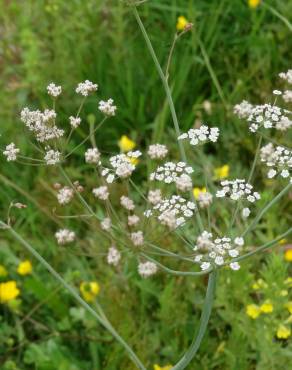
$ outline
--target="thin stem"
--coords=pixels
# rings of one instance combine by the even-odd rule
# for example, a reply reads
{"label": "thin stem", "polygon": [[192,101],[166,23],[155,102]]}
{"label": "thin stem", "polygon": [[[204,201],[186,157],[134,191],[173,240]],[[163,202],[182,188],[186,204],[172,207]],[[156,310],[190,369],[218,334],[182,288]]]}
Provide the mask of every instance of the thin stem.
{"label": "thin stem", "polygon": [[110,332],[113,336],[124,348],[128,352],[129,356],[138,368],[142,370],[147,370],[137,356],[129,346],[124,340],[116,331],[109,322],[100,316],[87,302],[83,300],[73,287],[68,284],[61,276],[57,271],[53,269],[51,265],[27,242],[15,231],[10,227],[4,223],[5,222],[0,221],[0,226],[9,231],[12,236],[17,240],[48,270],[56,280],[58,280],[63,287],[67,289],[67,290],[78,302],[82,306],[102,325]]}
{"label": "thin stem", "polygon": [[196,354],[199,348],[207,328],[207,327],[211,313],[214,297],[216,282],[217,275],[217,271],[213,271],[209,276],[207,291],[200,320],[200,323],[197,336],[193,340],[190,347],[181,359],[171,370],[181,370],[186,368],[192,360]]}
{"label": "thin stem", "polygon": [[[169,105],[174,126],[177,138],[180,136],[180,129],[176,112],[173,101],[171,92],[166,78],[157,57],[150,40],[148,36],[147,32],[138,13],[137,8],[133,6],[134,15],[143,35],[147,46],[153,60],[158,73],[161,79],[166,94],[167,100]],[[183,144],[181,140],[178,140],[178,145],[181,157],[184,162],[188,162]],[[204,227],[202,221],[198,208],[197,207],[196,217],[200,230],[203,231]],[[197,203],[194,197],[192,197],[194,203]]]}
{"label": "thin stem", "polygon": [[174,37],[170,50],[165,71],[165,77],[168,82],[169,76],[169,70],[171,62],[171,61],[176,44],[180,36],[178,33],[175,33]]}

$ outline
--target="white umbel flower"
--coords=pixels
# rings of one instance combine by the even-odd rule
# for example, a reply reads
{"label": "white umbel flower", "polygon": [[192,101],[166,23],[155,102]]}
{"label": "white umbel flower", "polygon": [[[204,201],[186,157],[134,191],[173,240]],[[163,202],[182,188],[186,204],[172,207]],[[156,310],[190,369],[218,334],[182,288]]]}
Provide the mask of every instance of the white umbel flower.
{"label": "white umbel flower", "polygon": [[59,203],[59,204],[64,205],[69,203],[72,199],[74,195],[74,190],[71,188],[67,186],[65,186],[58,191],[57,195],[57,199]]}
{"label": "white umbel flower", "polygon": [[133,200],[126,196],[121,196],[120,201],[120,202],[122,206],[123,207],[127,210],[131,211],[135,209],[135,205],[133,201]]}
{"label": "white umbel flower", "polygon": [[292,84],[292,69],[290,69],[286,72],[283,72],[279,73],[279,77],[285,80],[290,84]]}
{"label": "white umbel flower", "polygon": [[14,143],[10,143],[10,144],[6,146],[5,150],[3,152],[4,156],[6,156],[8,162],[13,161],[15,161],[17,158],[17,156],[20,151],[20,149],[18,149]]}
{"label": "white umbel flower", "polygon": [[130,236],[131,240],[135,247],[136,246],[142,246],[144,242],[144,238],[143,233],[142,231],[136,231],[138,232],[134,232],[130,234]]}
{"label": "white umbel flower", "polygon": [[102,229],[102,230],[107,231],[109,231],[112,225],[111,219],[109,218],[104,218],[100,224],[100,225]]}
{"label": "white umbel flower", "polygon": [[234,107],[233,111],[235,115],[242,119],[244,118],[248,118],[251,113],[251,111],[253,107],[248,101],[244,100],[239,104],[236,104]]}
{"label": "white umbel flower", "polygon": [[57,243],[60,245],[64,245],[73,242],[75,239],[75,232],[67,229],[59,229],[55,234],[56,240],[57,238]]}
{"label": "white umbel flower", "polygon": [[245,207],[244,209],[243,207],[242,214],[243,219],[244,218],[248,218],[251,212],[249,208]]}
{"label": "white umbel flower", "polygon": [[128,225],[131,226],[135,226],[139,223],[140,219],[137,215],[129,215],[128,218]]}
{"label": "white umbel flower", "polygon": [[121,258],[121,254],[117,249],[115,246],[113,246],[109,248],[107,256],[107,260],[108,264],[112,265],[117,266]]}
{"label": "white umbel flower", "polygon": [[69,119],[71,127],[75,129],[79,126],[81,122],[81,118],[79,117],[70,116]]}
{"label": "white umbel flower", "polygon": [[62,92],[62,87],[60,86],[58,86],[54,83],[50,83],[47,87],[47,91],[49,95],[55,98],[59,96]]}
{"label": "white umbel flower", "polygon": [[115,102],[111,98],[106,101],[103,101],[103,100],[99,102],[99,106],[98,108],[104,115],[109,116],[115,116],[115,113],[117,108],[113,103]]}
{"label": "white umbel flower", "polygon": [[151,159],[161,159],[165,158],[168,153],[168,150],[166,146],[161,144],[154,144],[149,146],[147,153]]}
{"label": "white umbel flower", "polygon": [[190,176],[186,174],[182,174],[182,175],[177,177],[175,181],[176,186],[178,190],[183,191],[181,192],[189,191],[191,190],[193,186],[192,181]]}
{"label": "white umbel flower", "polygon": [[189,139],[191,145],[195,146],[201,143],[204,143],[209,141],[214,142],[218,141],[219,133],[219,129],[218,127],[214,127],[210,128],[206,125],[202,125],[197,129],[191,129],[186,133],[184,133],[178,137],[178,140]]}
{"label": "white umbel flower", "polygon": [[258,200],[260,199],[260,194],[257,192],[253,191],[253,186],[245,181],[244,179],[236,179],[234,180],[225,180],[220,183],[222,188],[216,192],[216,197],[221,198],[226,197],[230,197],[230,199],[237,201],[241,199],[246,199],[248,202],[253,203]]}
{"label": "white umbel flower", "polygon": [[212,194],[208,192],[200,192],[198,196],[198,203],[201,209],[202,208],[206,208],[210,206],[212,202],[213,198]]}
{"label": "white umbel flower", "polygon": [[44,159],[45,160],[47,165],[55,165],[61,161],[61,153],[57,150],[47,149]]}
{"label": "white umbel flower", "polygon": [[148,261],[144,263],[139,263],[138,268],[138,272],[141,277],[146,278],[147,278],[157,273],[158,269],[157,265],[155,263]]}
{"label": "white umbel flower", "polygon": [[97,188],[94,188],[92,191],[92,192],[95,197],[101,200],[107,200],[109,196],[108,186],[101,186]]}
{"label": "white umbel flower", "polygon": [[80,94],[85,97],[86,97],[91,93],[98,90],[98,86],[97,84],[93,84],[91,81],[87,80],[86,80],[83,82],[79,83],[75,91],[76,91],[76,93]]}
{"label": "white umbel flower", "polygon": [[160,189],[155,189],[157,190],[150,190],[148,194],[148,199],[149,203],[153,204],[154,205],[155,205],[161,201],[162,200],[162,196],[161,191]]}
{"label": "white umbel flower", "polygon": [[100,157],[100,153],[98,149],[96,148],[89,148],[85,153],[85,162],[91,164],[99,164]]}

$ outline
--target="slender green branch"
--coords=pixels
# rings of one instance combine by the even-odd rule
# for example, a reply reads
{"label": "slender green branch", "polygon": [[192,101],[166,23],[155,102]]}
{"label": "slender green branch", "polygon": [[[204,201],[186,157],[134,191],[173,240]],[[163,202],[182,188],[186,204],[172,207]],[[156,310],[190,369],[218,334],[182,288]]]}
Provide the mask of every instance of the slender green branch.
{"label": "slender green branch", "polygon": [[66,282],[61,276],[39,253],[12,228],[5,224],[4,222],[0,221],[0,227],[6,230],[41,263],[62,286],[67,289],[67,290],[78,302],[82,306],[102,325],[109,331],[118,342],[122,345],[138,368],[142,370],[147,370],[137,356],[129,346],[124,340],[115,330],[112,326],[107,319],[105,320],[85,301],[83,300],[73,287]]}
{"label": "slender green branch", "polygon": [[181,370],[186,368],[190,363],[196,354],[199,348],[207,328],[212,309],[214,297],[216,282],[217,275],[217,271],[213,271],[209,276],[208,285],[205,299],[202,312],[199,326],[198,333],[191,344],[191,345],[187,351],[181,359],[171,370]]}

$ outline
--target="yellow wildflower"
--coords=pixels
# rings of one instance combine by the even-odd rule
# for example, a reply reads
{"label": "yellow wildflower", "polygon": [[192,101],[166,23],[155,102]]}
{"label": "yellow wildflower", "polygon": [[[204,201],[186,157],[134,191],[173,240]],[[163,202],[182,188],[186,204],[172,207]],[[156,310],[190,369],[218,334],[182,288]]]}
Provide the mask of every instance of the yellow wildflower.
{"label": "yellow wildflower", "polygon": [[0,277],[5,277],[9,274],[8,273],[6,269],[3,265],[0,265]]}
{"label": "yellow wildflower", "polygon": [[261,0],[248,0],[248,4],[250,8],[255,9],[260,4]]}
{"label": "yellow wildflower", "polygon": [[154,369],[155,370],[170,370],[174,367],[171,365],[167,365],[162,367],[156,364],[155,363],[153,367]]}
{"label": "yellow wildflower", "polygon": [[277,333],[277,338],[282,339],[287,339],[291,334],[291,330],[285,326],[284,325],[280,325],[278,328]]}
{"label": "yellow wildflower", "polygon": [[249,304],[251,305],[247,305],[246,310],[246,314],[252,318],[255,319],[260,315],[261,311],[260,307],[254,304]]}
{"label": "yellow wildflower", "polygon": [[83,298],[88,302],[92,302],[98,294],[100,290],[99,284],[96,282],[82,282],[80,285],[80,291]]}
{"label": "yellow wildflower", "polygon": [[5,303],[10,301],[14,299],[20,294],[20,290],[17,288],[16,281],[7,281],[9,282],[0,283],[0,303]]}
{"label": "yellow wildflower", "polygon": [[31,274],[32,270],[32,265],[30,261],[29,260],[25,260],[25,261],[20,262],[17,269],[17,273],[20,275],[26,275]]}
{"label": "yellow wildflower", "polygon": [[230,168],[229,165],[226,164],[221,167],[215,168],[214,173],[215,179],[223,179],[229,176],[229,172]]}
{"label": "yellow wildflower", "polygon": [[198,199],[199,194],[201,193],[205,193],[206,191],[206,187],[198,188],[200,187],[196,187],[194,188],[193,189],[193,194],[196,200],[197,199]]}
{"label": "yellow wildflower", "polygon": [[285,239],[281,239],[279,242],[279,245],[282,245],[287,243],[287,239],[283,238]]}
{"label": "yellow wildflower", "polygon": [[260,308],[261,312],[265,313],[269,313],[273,312],[273,304],[272,304],[268,301],[267,301],[261,305]]}
{"label": "yellow wildflower", "polygon": [[289,313],[292,314],[292,301],[287,302],[284,306],[284,307],[288,309]]}
{"label": "yellow wildflower", "polygon": [[135,148],[136,147],[136,143],[128,137],[126,135],[122,135],[119,141],[118,142],[119,147],[122,152],[128,152]]}
{"label": "yellow wildflower", "polygon": [[292,249],[287,249],[284,254],[284,257],[286,261],[291,262],[292,262]]}
{"label": "yellow wildflower", "polygon": [[177,20],[176,29],[179,31],[183,31],[188,23],[189,23],[187,19],[183,16],[179,16]]}
{"label": "yellow wildflower", "polygon": [[139,159],[137,158],[131,157],[127,157],[131,164],[136,166],[139,162]]}

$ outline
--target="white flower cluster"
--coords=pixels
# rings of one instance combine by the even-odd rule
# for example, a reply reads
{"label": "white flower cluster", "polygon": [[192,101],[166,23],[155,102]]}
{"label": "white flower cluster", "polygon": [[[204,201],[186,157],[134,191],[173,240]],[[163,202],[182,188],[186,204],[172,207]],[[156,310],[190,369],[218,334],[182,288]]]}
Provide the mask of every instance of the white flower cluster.
{"label": "white flower cluster", "polygon": [[152,262],[148,261],[147,262],[141,263],[139,263],[138,268],[138,272],[141,277],[146,278],[147,278],[155,274],[156,274],[158,269],[156,264]]}
{"label": "white flower cluster", "polygon": [[103,100],[99,102],[99,106],[98,108],[104,115],[109,116],[115,116],[115,112],[117,108],[115,105],[112,104],[114,103],[113,99],[108,99],[107,101],[103,101]]}
{"label": "white flower cluster", "polygon": [[242,119],[244,118],[248,118],[251,113],[253,106],[253,105],[248,102],[249,101],[244,100],[240,103],[235,105],[233,110],[234,114],[238,116],[238,117]]}
{"label": "white flower cluster", "polygon": [[283,100],[287,103],[292,102],[292,90],[285,90],[282,97],[283,97]]}
{"label": "white flower cluster", "polygon": [[107,200],[109,196],[108,186],[101,186],[97,188],[94,188],[92,191],[92,192],[95,197],[101,200]]}
{"label": "white flower cluster", "polygon": [[185,223],[188,218],[192,217],[196,209],[195,203],[188,201],[182,197],[177,195],[173,195],[169,200],[168,198],[164,199],[153,207],[153,210],[149,210],[144,213],[146,217],[150,217],[154,211],[158,212],[158,220],[164,225],[165,225],[171,229],[174,229],[179,226]]}
{"label": "white flower cluster", "polygon": [[200,208],[206,208],[210,206],[213,200],[213,197],[211,193],[207,192],[200,192],[197,199],[199,204]]}
{"label": "white flower cluster", "polygon": [[20,149],[18,149],[14,143],[10,143],[10,144],[6,146],[5,150],[3,152],[4,156],[6,156],[7,161],[15,161],[17,158],[17,156],[20,151]]}
{"label": "white flower cluster", "polygon": [[261,161],[267,165],[270,169],[267,174],[268,178],[272,178],[279,174],[284,178],[288,178],[290,175],[290,170],[292,166],[292,151],[280,146],[274,146],[271,142],[261,148],[260,155]]}
{"label": "white flower cluster", "polygon": [[128,224],[130,227],[135,226],[139,223],[140,219],[137,215],[133,214],[135,215],[129,215],[128,218]]}
{"label": "white flower cluster", "polygon": [[216,193],[216,197],[221,198],[226,197],[230,197],[231,199],[236,201],[243,198],[246,198],[246,200],[252,203],[256,202],[255,201],[260,199],[260,195],[258,192],[254,192],[253,190],[253,186],[245,181],[244,179],[236,179],[234,180],[227,180],[221,181],[221,183],[222,189],[217,191]]}
{"label": "white flower cluster", "polygon": [[142,246],[144,242],[144,236],[142,231],[136,231],[138,232],[134,232],[130,234],[130,236],[131,240],[135,247],[136,246]]}
{"label": "white flower cluster", "polygon": [[192,189],[192,183],[191,178],[189,174],[193,173],[193,169],[184,162],[172,163],[174,162],[168,162],[163,165],[157,168],[156,171],[150,174],[150,180],[152,181],[154,180],[161,181],[167,184],[175,183],[178,189],[182,191],[186,191]]}
{"label": "white flower cluster", "polygon": [[55,98],[59,96],[62,92],[62,87],[60,86],[58,86],[54,83],[50,83],[47,87],[47,91],[49,95]]}
{"label": "white flower cluster", "polygon": [[98,90],[98,86],[97,84],[93,84],[91,81],[87,80],[86,80],[83,82],[79,83],[77,87],[76,88],[76,93],[81,94],[81,95],[86,97],[91,93]]}
{"label": "white flower cluster", "polygon": [[154,205],[158,203],[162,200],[162,196],[161,191],[160,189],[155,189],[157,190],[150,190],[148,193],[148,199],[149,203],[153,204]]}
{"label": "white flower cluster", "polygon": [[104,218],[100,224],[100,225],[102,229],[102,230],[107,231],[109,231],[112,225],[111,219],[107,217],[108,218]]}
{"label": "white flower cluster", "polygon": [[81,122],[81,118],[79,117],[70,116],[69,119],[71,127],[75,129],[79,126]]}
{"label": "white flower cluster", "polygon": [[107,256],[107,260],[108,264],[112,265],[117,266],[121,258],[121,254],[117,249],[115,246],[113,246],[109,248]]}
{"label": "white flower cluster", "polygon": [[66,186],[58,190],[57,197],[58,203],[62,205],[68,204],[72,199],[74,195],[74,190],[71,188],[67,186]]}
{"label": "white flower cluster", "polygon": [[236,258],[239,254],[238,248],[244,246],[244,239],[241,237],[236,237],[232,242],[231,238],[225,237],[213,239],[213,234],[206,231],[203,231],[201,235],[197,239],[197,244],[194,248],[194,251],[200,251],[205,252],[197,255],[194,259],[195,262],[199,263],[202,270],[206,270],[210,268],[214,264],[218,266],[222,266],[225,262],[226,257],[227,257],[229,265],[233,270],[238,270],[241,266],[236,262],[232,262],[232,258]]}
{"label": "white flower cluster", "polygon": [[151,159],[161,159],[165,158],[168,153],[168,150],[166,146],[161,144],[153,144],[149,146],[147,153]]}
{"label": "white flower cluster", "polygon": [[91,164],[100,164],[100,153],[98,149],[96,148],[89,148],[85,153],[85,162]]}
{"label": "white flower cluster", "polygon": [[289,69],[286,73],[284,72],[279,73],[279,77],[285,80],[290,84],[292,84],[292,69]]}
{"label": "white flower cluster", "polygon": [[288,118],[287,114],[292,113],[287,110],[281,108],[277,106],[269,104],[265,104],[261,105],[256,105],[251,108],[249,116],[246,118],[249,123],[249,130],[254,133],[261,127],[263,127],[266,129],[274,128],[283,131],[287,130],[292,125],[292,121]]}
{"label": "white flower cluster", "polygon": [[186,133],[184,133],[178,137],[178,140],[188,139],[190,140],[190,144],[194,146],[199,144],[200,143],[204,143],[208,141],[215,142],[218,140],[219,134],[219,129],[218,127],[214,127],[210,128],[206,125],[202,125],[197,129],[191,129]]}
{"label": "white flower cluster", "polygon": [[73,231],[66,229],[59,229],[55,234],[56,240],[57,238],[57,243],[60,245],[64,245],[73,242],[75,239],[75,234]]}
{"label": "white flower cluster", "polygon": [[54,150],[49,148],[46,148],[46,155],[45,153],[44,160],[45,160],[47,165],[54,165],[60,162],[61,160],[61,154],[58,150]]}
{"label": "white flower cluster", "polygon": [[[126,154],[120,154],[110,157],[110,163],[113,168],[114,168],[115,174],[117,176],[121,178],[126,178],[131,176],[136,167],[132,162],[142,155],[140,154],[143,154],[139,151],[131,151]],[[102,176],[107,176],[106,182],[110,183],[114,181],[115,176],[113,174],[109,174],[110,170],[106,167],[102,172]]]}
{"label": "white flower cluster", "polygon": [[121,196],[120,201],[120,202],[122,206],[123,207],[127,210],[131,211],[135,209],[135,205],[133,201],[133,200],[126,196]]}
{"label": "white flower cluster", "polygon": [[43,112],[38,110],[34,111],[30,111],[26,106],[21,112],[21,121],[25,124],[28,129],[34,133],[37,141],[43,142],[54,139],[58,139],[64,135],[64,130],[60,129],[55,125],[56,111],[47,109]]}

